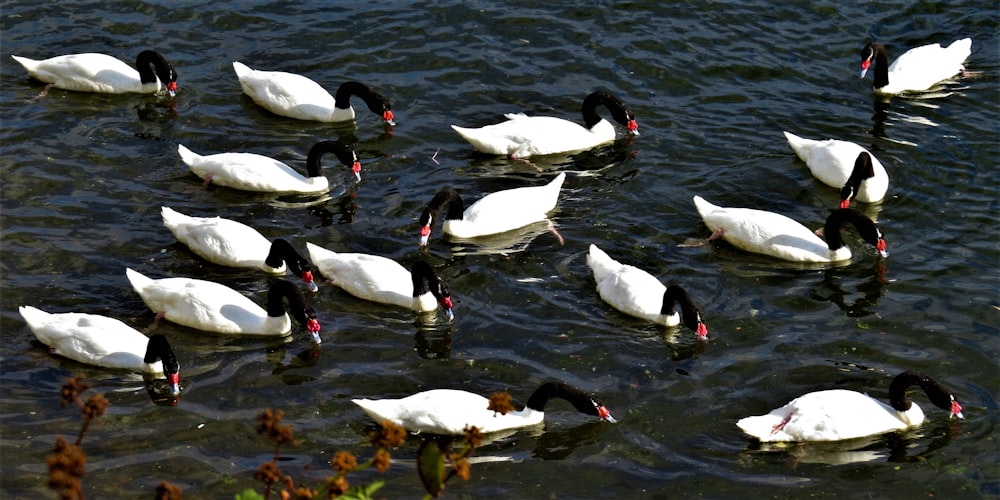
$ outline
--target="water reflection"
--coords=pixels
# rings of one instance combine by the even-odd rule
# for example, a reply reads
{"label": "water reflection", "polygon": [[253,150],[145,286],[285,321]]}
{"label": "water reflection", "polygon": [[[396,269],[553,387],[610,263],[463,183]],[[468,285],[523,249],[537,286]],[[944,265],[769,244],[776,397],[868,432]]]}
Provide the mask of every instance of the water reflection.
{"label": "water reflection", "polygon": [[[426,359],[446,359],[450,358],[452,346],[452,338],[455,328],[453,323],[426,323],[419,320],[416,322],[417,330],[415,336],[415,348],[419,357]],[[421,318],[427,315],[421,315]]]}
{"label": "water reflection", "polygon": [[189,387],[189,382],[185,379],[181,379],[180,386],[180,394],[177,395],[173,394],[171,386],[167,380],[162,378],[153,378],[148,376],[144,376],[144,385],[148,395],[153,403],[160,406],[177,406],[181,396]]}
{"label": "water reflection", "polygon": [[523,251],[527,249],[536,238],[547,233],[552,233],[553,242],[562,245],[563,241],[551,220],[537,222],[509,231],[502,233],[472,238],[458,238],[446,234],[442,237],[451,244],[450,250],[453,256],[483,255],[500,254],[504,255]]}
{"label": "water reflection", "polygon": [[876,313],[877,302],[885,293],[884,287],[888,282],[886,277],[888,269],[884,261],[877,261],[871,274],[864,273],[865,279],[856,286],[856,292],[861,296],[852,299],[855,293],[844,290],[839,281],[844,278],[842,269],[824,271],[822,281],[810,293],[810,298],[819,301],[828,301],[836,305],[850,317],[857,318],[868,316]]}

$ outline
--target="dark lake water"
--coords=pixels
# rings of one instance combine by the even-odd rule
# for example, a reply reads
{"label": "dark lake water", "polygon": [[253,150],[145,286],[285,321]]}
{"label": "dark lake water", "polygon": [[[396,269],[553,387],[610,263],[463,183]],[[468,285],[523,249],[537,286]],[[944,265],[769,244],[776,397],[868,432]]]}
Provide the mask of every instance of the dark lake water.
{"label": "dark lake water", "polygon": [[[254,433],[255,418],[264,408],[282,409],[301,443],[283,451],[282,469],[304,484],[319,485],[338,449],[371,456],[364,437],[373,424],[350,399],[396,397],[431,388],[460,388],[483,394],[506,390],[522,403],[542,381],[563,380],[599,395],[620,421],[613,425],[589,420],[558,401],[548,409],[545,429],[523,431],[483,447],[477,455],[505,459],[473,465],[471,481],[449,483],[446,497],[607,498],[664,497],[975,498],[1000,496],[997,398],[1000,393],[998,138],[1000,118],[998,12],[995,2],[466,2],[213,2],[10,2],[0,8],[0,171],[2,175],[0,342],[0,486],[6,498],[47,497],[45,458],[57,436],[79,431],[78,412],[59,406],[59,386],[71,374],[84,374],[112,403],[105,418],[87,432],[85,490],[89,498],[148,498],[161,479],[180,485],[188,498],[226,498],[256,484],[251,474],[273,449]],[[452,245],[436,229],[426,257],[447,279],[456,299],[455,322],[430,322],[406,310],[365,302],[326,284],[311,299],[324,326],[322,347],[313,351],[300,327],[289,340],[215,336],[161,321],[181,361],[183,394],[176,407],[155,405],[137,375],[85,366],[46,353],[17,314],[18,305],[110,315],[143,330],[154,318],[123,276],[127,266],[154,277],[185,276],[217,280],[263,302],[270,279],[264,274],[212,266],[178,244],[160,222],[161,205],[190,215],[231,217],[303,248],[308,241],[337,251],[374,253],[409,263],[418,258],[416,217],[436,190],[453,185],[472,199],[496,190],[544,183],[560,171],[568,174],[558,207],[551,215],[565,242],[537,227],[510,241]],[[881,223],[891,255],[882,261],[849,230],[855,257],[848,265],[803,267],[744,253],[726,245],[678,247],[688,239],[708,237],[691,200],[696,193],[717,204],[774,210],[818,228],[838,193],[814,180],[784,141],[783,129],[805,137],[849,139],[871,148],[890,172],[889,194],[881,204],[858,206]],[[742,416],[764,413],[805,392],[840,387],[885,398],[892,375],[910,368],[929,373],[956,393],[967,419],[956,422],[915,393],[929,420],[913,432],[878,437],[856,449],[810,445],[760,451],[734,424]],[[641,136],[578,155],[520,162],[477,155],[448,125],[485,126],[516,110],[579,120],[579,101],[595,88],[616,93],[636,111]],[[201,153],[248,150],[302,165],[313,142],[337,138],[354,143],[364,163],[364,180],[347,190],[347,173],[330,168],[330,198],[310,205],[301,199],[204,187],[176,156],[177,143]],[[333,125],[280,118],[261,110],[242,94],[231,65],[236,59],[255,68],[303,73],[330,89],[349,78],[369,83],[391,98],[398,125],[389,130],[360,104],[356,124]],[[161,50],[180,74],[177,98],[59,92],[34,100],[43,85],[29,79],[10,54],[41,58],[67,53],[102,52],[130,61],[145,47]],[[682,283],[700,305],[711,335],[702,343],[688,330],[666,329],[624,316],[600,301],[584,257],[590,243],[667,281]],[[869,39],[883,42],[893,57],[907,47],[973,37],[968,76],[930,95],[881,101],[858,75],[859,50]],[[422,437],[413,436],[399,449],[382,495],[412,499],[423,493],[412,464]]]}

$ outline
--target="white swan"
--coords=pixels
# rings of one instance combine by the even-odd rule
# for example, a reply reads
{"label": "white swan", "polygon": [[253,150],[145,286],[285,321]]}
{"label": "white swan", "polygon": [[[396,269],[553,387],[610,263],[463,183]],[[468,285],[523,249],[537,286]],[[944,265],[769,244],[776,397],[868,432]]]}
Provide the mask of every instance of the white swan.
{"label": "white swan", "polygon": [[596,113],[596,106],[605,105],[615,120],[626,127],[631,134],[639,135],[637,122],[630,108],[610,93],[598,91],[588,95],[583,102],[582,111],[585,126],[561,118],[542,116],[527,116],[521,113],[506,114],[507,121],[478,128],[465,128],[452,125],[453,129],[477,150],[484,153],[508,156],[514,158],[525,158],[530,156],[581,151],[615,141],[616,133],[614,126]]}
{"label": "white swan", "polygon": [[148,337],[116,319],[100,315],[80,313],[49,313],[30,306],[21,306],[18,310],[39,342],[49,347],[51,352],[82,363],[111,368],[127,369],[167,378],[173,395],[179,394],[179,364],[166,338],[159,334]]}
{"label": "white swan", "polygon": [[875,247],[881,256],[886,257],[886,245],[879,227],[867,217],[853,209],[847,208],[833,210],[827,219],[823,231],[826,242],[803,225],[783,215],[766,211],[743,208],[730,208],[713,205],[699,196],[694,196],[694,203],[706,226],[714,232],[712,239],[720,236],[734,246],[746,251],[763,254],[790,261],[822,263],[843,261],[851,259],[851,252],[839,232],[845,222],[853,224],[863,239]]}
{"label": "white swan", "polygon": [[896,376],[890,384],[889,392],[890,406],[863,393],[840,389],[808,393],[765,415],[748,417],[738,420],[737,425],[740,429],[763,442],[806,441],[836,441],[876,435],[918,426],[926,419],[921,409],[906,396],[906,389],[915,384],[923,389],[933,404],[950,412],[951,416],[963,417],[962,408],[951,393],[928,376],[914,371],[906,371]]}
{"label": "white swan", "polygon": [[924,91],[938,83],[964,71],[963,63],[970,56],[972,41],[970,37],[952,42],[946,49],[937,43],[925,45],[911,49],[902,54],[889,66],[886,48],[880,43],[869,43],[861,50],[861,78],[864,78],[869,68],[873,65],[874,81],[873,87],[875,91],[886,94],[896,94],[909,91]]}
{"label": "white swan", "polygon": [[[301,292],[291,283],[281,279],[273,281],[267,296],[267,309],[262,308],[245,296],[223,284],[202,280],[177,277],[173,278],[151,279],[131,269],[126,269],[126,274],[133,288],[152,311],[172,322],[200,330],[226,334],[271,335],[286,335],[290,333],[292,324],[289,314],[305,327],[317,344],[321,342],[319,334],[320,326],[314,310],[307,305]],[[286,313],[285,298],[288,302]]]}
{"label": "white swan", "polygon": [[462,435],[466,426],[476,426],[483,434],[543,424],[545,404],[552,398],[560,398],[569,402],[579,411],[612,423],[617,422],[607,408],[597,399],[567,384],[550,382],[539,387],[530,397],[524,409],[501,414],[490,409],[490,401],[485,397],[462,390],[438,389],[421,392],[401,399],[357,399],[351,400],[377,422],[388,420],[412,432],[423,432],[446,435]]}
{"label": "white swan", "polygon": [[136,58],[136,70],[115,57],[97,53],[85,53],[64,55],[42,60],[34,60],[24,57],[12,56],[14,60],[21,64],[32,78],[49,84],[43,94],[51,87],[74,91],[105,93],[156,93],[164,89],[173,97],[177,89],[177,73],[160,53],[150,50],[144,50]]}
{"label": "white swan", "polygon": [[351,81],[340,84],[335,97],[314,81],[306,77],[294,73],[255,70],[239,62],[234,62],[233,66],[243,91],[258,105],[275,114],[296,119],[326,122],[336,122],[351,121],[355,120],[355,112],[350,103],[351,96],[358,96],[363,100],[372,112],[382,117],[388,125],[395,125],[394,117],[389,100],[362,83]]}
{"label": "white swan", "polygon": [[466,208],[460,195],[452,189],[444,189],[438,192],[423,211],[419,220],[420,228],[420,246],[427,245],[432,225],[444,204],[449,205],[443,226],[444,233],[460,238],[470,238],[501,233],[547,219],[547,213],[555,208],[565,176],[563,171],[546,185],[517,188],[495,192],[487,195]]}
{"label": "white swan", "polygon": [[453,306],[450,291],[446,283],[430,265],[423,261],[416,261],[409,272],[394,260],[379,256],[359,253],[338,253],[307,242],[306,246],[310,256],[320,272],[333,284],[362,299],[399,306],[420,312],[436,311],[439,303],[449,320],[454,319]]}
{"label": "white swan", "polygon": [[286,164],[266,156],[249,153],[222,153],[204,156],[194,153],[183,145],[178,145],[178,152],[183,162],[197,175],[205,180],[206,186],[211,183],[239,190],[262,192],[322,193],[329,189],[329,181],[321,172],[320,160],[325,153],[333,152],[341,163],[351,168],[357,180],[360,181],[361,165],[353,148],[336,141],[319,141],[310,150],[306,162],[307,176],[303,176]]}
{"label": "white swan", "polygon": [[806,139],[787,132],[783,132],[790,146],[801,160],[806,163],[814,177],[827,185],[841,190],[841,208],[847,208],[853,198],[866,203],[880,202],[887,192],[889,179],[885,168],[877,158],[860,145],[851,142],[831,139],[823,140]]}
{"label": "white swan", "polygon": [[296,251],[287,240],[281,238],[269,241],[255,229],[236,221],[219,217],[194,217],[183,214],[163,205],[161,212],[164,225],[171,231],[177,240],[184,244],[199,256],[215,264],[231,267],[259,269],[265,272],[276,274],[283,274],[289,269],[303,280],[312,292],[318,291],[313,277],[311,264]]}
{"label": "white swan", "polygon": [[[613,259],[606,253],[595,245],[591,243],[587,257],[587,264],[592,269],[600,297],[606,302],[623,313],[670,327],[678,325],[682,322],[702,339],[707,338],[708,330],[700,315],[700,311],[683,288],[677,285],[665,286],[650,273],[630,265],[623,264]],[[675,306],[679,306],[681,315],[675,310]]]}

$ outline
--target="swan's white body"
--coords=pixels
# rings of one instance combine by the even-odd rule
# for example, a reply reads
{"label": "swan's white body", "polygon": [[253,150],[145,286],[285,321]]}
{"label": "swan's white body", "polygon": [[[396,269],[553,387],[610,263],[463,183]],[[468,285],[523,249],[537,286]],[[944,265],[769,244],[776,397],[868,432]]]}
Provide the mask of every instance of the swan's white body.
{"label": "swan's white body", "polygon": [[571,121],[555,117],[541,116],[528,116],[522,113],[505,114],[507,121],[478,128],[465,128],[452,125],[452,128],[477,150],[481,152],[518,158],[524,158],[536,155],[543,155],[581,151],[614,141],[616,137],[615,127],[608,121],[603,119],[590,129]]}
{"label": "swan's white body", "polygon": [[546,185],[515,188],[491,193],[478,200],[464,210],[462,219],[445,220],[442,227],[443,232],[458,238],[470,238],[506,232],[537,222],[547,220],[547,213],[555,208],[562,185],[566,177],[565,173],[561,173]]}
{"label": "swan's white body", "polygon": [[784,406],[764,415],[743,418],[736,423],[742,430],[764,442],[807,441],[837,441],[881,434],[898,430],[903,430],[920,425],[924,420],[924,414],[917,404],[913,403],[910,410],[903,412],[895,410],[889,405],[860,392],[838,389],[815,392],[798,397]]}
{"label": "swan's white body", "polygon": [[710,203],[699,196],[695,196],[694,200],[697,210],[708,228],[713,231],[724,230],[723,238],[732,245],[746,251],[768,255],[789,261],[822,263],[849,260],[852,254],[846,245],[835,251],[829,249],[827,243],[803,225],[786,216],[771,212],[753,209],[722,207]]}
{"label": "swan's white body", "polygon": [[61,89],[74,91],[118,94],[123,93],[156,93],[167,88],[158,79],[153,83],[143,84],[138,71],[119,59],[108,55],[97,53],[82,53],[58,56],[42,60],[33,60],[25,57],[11,56],[22,65],[31,77]]}
{"label": "swan's white body", "polygon": [[875,88],[877,92],[888,94],[896,94],[911,91],[921,91],[929,89],[939,82],[950,78],[964,70],[963,62],[971,55],[972,38],[966,38],[952,42],[948,47],[942,47],[939,43],[930,44],[910,49],[896,58],[888,68],[888,84],[881,88]]}
{"label": "swan's white body", "polygon": [[885,168],[877,158],[860,145],[847,141],[829,139],[825,140],[813,140],[800,137],[788,132],[783,132],[790,146],[801,160],[806,163],[813,176],[829,186],[839,189],[846,184],[853,170],[859,154],[863,152],[869,152],[874,173],[874,177],[862,181],[855,199],[862,202],[871,203],[881,201],[887,192],[889,179]]}
{"label": "swan's white body", "polygon": [[159,279],[151,279],[131,269],[126,269],[126,274],[133,288],[151,310],[175,323],[201,330],[227,334],[284,335],[291,332],[292,322],[287,313],[279,317],[269,317],[265,310],[245,296],[224,285],[209,281],[179,277]]}
{"label": "swan's white body", "polygon": [[527,408],[502,414],[489,410],[489,400],[485,397],[465,391],[448,389],[436,389],[419,393],[400,399],[384,399],[380,400],[360,399],[351,400],[377,422],[387,419],[413,432],[424,432],[447,435],[461,435],[465,426],[477,426],[482,433],[487,433],[539,425],[544,422],[544,412]]}
{"label": "swan's white body", "polygon": [[249,153],[222,153],[204,156],[195,153],[182,145],[178,145],[178,152],[183,162],[189,166],[190,170],[200,177],[214,184],[245,191],[266,192],[320,193],[329,190],[329,180],[324,176],[306,177],[285,164],[266,156]]}
{"label": "swan's white body", "polygon": [[337,108],[334,96],[313,80],[301,75],[284,72],[255,70],[239,62],[234,62],[233,66],[243,91],[258,105],[277,115],[303,120],[326,122],[354,121],[356,115],[352,106],[344,109]]}
{"label": "swan's white body", "polygon": [[437,301],[430,291],[415,298],[411,272],[392,259],[374,255],[358,253],[338,253],[307,242],[306,247],[312,261],[322,274],[329,279],[332,284],[359,298],[376,302],[398,306],[420,312],[436,311],[438,305]]}
{"label": "swan's white body", "polygon": [[599,294],[604,301],[623,313],[666,326],[675,326],[680,324],[680,314],[675,311],[668,316],[661,313],[666,287],[653,275],[639,268],[616,261],[595,245],[590,244],[587,263],[593,272]]}
{"label": "swan's white body", "polygon": [[52,314],[30,306],[20,306],[19,312],[39,341],[49,347],[53,353],[82,363],[111,368],[126,369],[158,376],[164,376],[162,360],[151,363],[144,363],[149,338],[119,320],[101,315],[80,313],[68,313]]}
{"label": "swan's white body", "polygon": [[177,240],[189,247],[194,253],[213,263],[230,267],[259,269],[268,273],[283,274],[287,267],[283,262],[279,268],[273,268],[265,264],[272,243],[255,229],[236,221],[219,217],[190,217],[165,206],[160,208],[164,225],[173,233]]}

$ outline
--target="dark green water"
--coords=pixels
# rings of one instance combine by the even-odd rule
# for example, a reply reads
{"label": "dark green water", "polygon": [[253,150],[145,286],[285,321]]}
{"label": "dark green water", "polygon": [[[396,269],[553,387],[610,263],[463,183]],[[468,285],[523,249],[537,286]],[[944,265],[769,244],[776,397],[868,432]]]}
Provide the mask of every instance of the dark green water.
{"label": "dark green water", "polygon": [[[1000,120],[998,12],[991,2],[765,3],[678,2],[558,4],[477,2],[320,4],[217,2],[208,7],[171,2],[6,2],[0,10],[0,169],[2,173],[0,343],[0,488],[8,499],[47,496],[45,458],[57,436],[78,432],[76,412],[59,406],[59,385],[71,374],[85,374],[112,405],[85,440],[88,498],[148,498],[161,479],[180,485],[188,498],[226,498],[256,484],[250,476],[272,449],[254,433],[255,416],[266,407],[282,409],[301,443],[284,451],[283,470],[306,484],[319,485],[338,449],[370,456],[363,437],[372,423],[349,399],[395,397],[430,388],[460,388],[484,394],[505,389],[521,402],[545,380],[564,380],[599,395],[620,420],[615,426],[589,420],[556,403],[543,430],[521,432],[482,448],[478,455],[511,460],[475,464],[470,482],[449,483],[447,497],[612,498],[655,497],[994,497],[1000,493],[997,402],[1000,386],[997,124]],[[544,182],[561,170],[569,175],[553,219],[566,243],[541,230],[518,252],[492,253],[447,243],[436,229],[428,257],[447,279],[457,300],[455,323],[430,323],[402,310],[361,301],[327,285],[312,299],[324,326],[322,348],[311,352],[301,330],[290,341],[216,336],[161,322],[181,361],[184,394],[176,408],[154,405],[137,375],[82,366],[47,354],[17,315],[18,305],[112,315],[142,330],[153,317],[123,277],[126,266],[156,277],[172,275],[212,278],[264,301],[268,277],[209,265],[175,242],[160,220],[161,205],[192,215],[232,217],[302,247],[308,241],[339,251],[375,253],[411,263],[418,256],[416,216],[437,189],[450,184],[474,199],[487,192]],[[727,247],[679,248],[688,238],[709,236],[690,199],[697,193],[718,204],[774,210],[818,228],[837,193],[815,181],[785,143],[782,130],[813,138],[837,137],[869,146],[890,171],[890,192],[883,204],[860,207],[878,219],[889,243],[890,258],[879,260],[849,232],[855,258],[848,266],[802,268]],[[885,397],[891,376],[908,368],[927,372],[952,389],[965,408],[966,421],[952,421],[918,394],[929,421],[913,432],[874,439],[857,450],[813,445],[774,451],[758,451],[734,424],[742,416],[764,413],[803,393],[837,386]],[[597,87],[615,92],[636,111],[642,136],[570,158],[538,158],[529,163],[476,156],[448,125],[482,126],[516,110],[577,120],[580,99]],[[351,141],[361,153],[366,178],[346,194],[342,175],[331,171],[332,198],[318,204],[202,186],[175,155],[178,142],[200,152],[251,151],[301,164],[314,141],[335,138]],[[242,94],[230,64],[236,59],[258,68],[306,74],[331,89],[347,78],[369,82],[391,98],[399,125],[390,132],[368,112],[346,127],[282,119],[260,110]],[[9,54],[40,58],[75,52],[104,52],[130,61],[140,49],[156,47],[180,73],[177,99],[52,92],[44,99]],[[589,243],[687,288],[701,306],[712,336],[700,344],[689,331],[658,328],[615,312],[598,298],[584,255]],[[883,41],[896,56],[902,48],[972,36],[971,74],[929,98],[897,98],[879,105],[857,71],[859,49],[869,40]],[[414,436],[398,452],[382,493],[389,498],[415,498],[422,492],[412,465],[421,438]]]}

